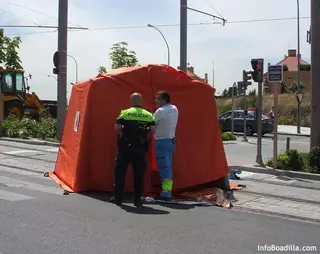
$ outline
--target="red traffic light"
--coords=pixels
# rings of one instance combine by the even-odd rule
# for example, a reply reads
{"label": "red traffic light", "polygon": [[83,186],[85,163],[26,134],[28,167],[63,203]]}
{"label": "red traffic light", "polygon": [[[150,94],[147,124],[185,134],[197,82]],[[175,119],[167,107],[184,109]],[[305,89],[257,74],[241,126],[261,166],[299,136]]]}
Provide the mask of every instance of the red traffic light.
{"label": "red traffic light", "polygon": [[261,61],[257,59],[252,59],[251,62],[252,69],[256,71],[260,71],[262,66],[261,65]]}

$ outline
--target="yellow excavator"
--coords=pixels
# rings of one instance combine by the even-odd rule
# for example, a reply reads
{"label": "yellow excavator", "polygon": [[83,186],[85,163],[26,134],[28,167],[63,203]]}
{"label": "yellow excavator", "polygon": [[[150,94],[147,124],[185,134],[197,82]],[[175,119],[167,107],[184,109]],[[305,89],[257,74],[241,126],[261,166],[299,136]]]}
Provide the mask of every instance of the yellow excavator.
{"label": "yellow excavator", "polygon": [[[24,115],[28,116],[35,117],[39,114],[39,111],[47,112],[48,115],[49,113],[52,117],[56,117],[57,113],[57,101],[41,101],[38,97],[34,92],[31,93],[29,92],[30,88],[27,83],[29,79],[24,76],[24,70],[10,70],[4,69],[0,67],[0,93],[2,105],[2,109],[0,113],[2,117],[6,117],[11,114],[15,115],[16,117],[21,119]],[[31,75],[28,76],[31,78]]]}

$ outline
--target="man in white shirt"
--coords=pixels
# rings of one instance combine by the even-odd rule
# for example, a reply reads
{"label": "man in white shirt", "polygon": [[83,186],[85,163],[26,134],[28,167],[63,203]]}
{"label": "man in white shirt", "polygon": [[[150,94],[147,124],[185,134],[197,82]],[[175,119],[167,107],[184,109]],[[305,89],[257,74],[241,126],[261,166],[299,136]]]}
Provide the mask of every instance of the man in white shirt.
{"label": "man in white shirt", "polygon": [[160,178],[162,182],[162,190],[160,194],[157,198],[158,199],[169,201],[172,199],[172,187],[173,183],[172,164],[172,154],[175,148],[175,134],[178,118],[178,110],[176,106],[170,103],[170,93],[163,91],[157,93],[155,100],[156,106],[157,104],[157,109],[154,115],[156,126],[156,130],[154,135],[155,141],[155,150],[157,165],[158,170]]}

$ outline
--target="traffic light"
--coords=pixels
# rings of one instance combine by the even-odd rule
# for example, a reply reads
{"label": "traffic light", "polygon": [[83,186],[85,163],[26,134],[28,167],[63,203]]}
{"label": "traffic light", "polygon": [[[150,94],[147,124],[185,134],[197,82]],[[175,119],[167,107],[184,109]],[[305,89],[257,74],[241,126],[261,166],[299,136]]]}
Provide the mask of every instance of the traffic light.
{"label": "traffic light", "polygon": [[256,82],[263,82],[263,59],[253,59],[251,60],[251,64],[253,71],[251,73],[252,79]]}
{"label": "traffic light", "polygon": [[58,74],[59,72],[59,67],[58,69],[60,57],[59,58],[59,53],[60,52],[56,51],[53,56],[53,61],[55,68],[53,68],[53,74]]}
{"label": "traffic light", "polygon": [[248,81],[251,80],[251,71],[247,71],[243,70],[243,82],[244,90],[247,90],[247,88],[249,85],[253,85],[251,84],[253,83]]}
{"label": "traffic light", "polygon": [[238,95],[243,95],[244,93],[244,89],[243,82],[237,82],[238,87],[237,91],[238,89]]}

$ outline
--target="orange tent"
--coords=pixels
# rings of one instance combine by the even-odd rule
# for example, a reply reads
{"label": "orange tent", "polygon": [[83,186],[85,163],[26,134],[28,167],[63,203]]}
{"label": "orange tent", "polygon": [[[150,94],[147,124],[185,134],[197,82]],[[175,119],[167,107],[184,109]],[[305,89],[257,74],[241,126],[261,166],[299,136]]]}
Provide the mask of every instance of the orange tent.
{"label": "orange tent", "polygon": [[[228,168],[218,121],[216,103],[214,95],[215,89],[207,84],[190,78],[184,73],[165,65],[148,65],[143,67],[123,68],[111,73],[105,74],[73,86],[66,119],[63,136],[56,163],[55,171],[49,174],[52,179],[68,191],[75,192],[94,190],[103,191],[113,191],[114,175],[113,165],[116,152],[116,135],[113,128],[116,118],[121,110],[130,106],[130,95],[135,92],[141,93],[143,97],[143,107],[152,112],[155,110],[154,99],[156,92],[160,90],[166,90],[171,94],[172,102],[179,108],[179,119],[176,134],[178,142],[176,151],[173,156],[173,168],[174,190],[190,187],[220,179],[228,175]],[[148,156],[148,168],[145,179],[145,192],[151,192],[155,190],[152,175],[156,167],[152,146]],[[127,174],[126,183],[126,191],[132,191],[133,183],[133,176],[132,171],[129,167]]]}

